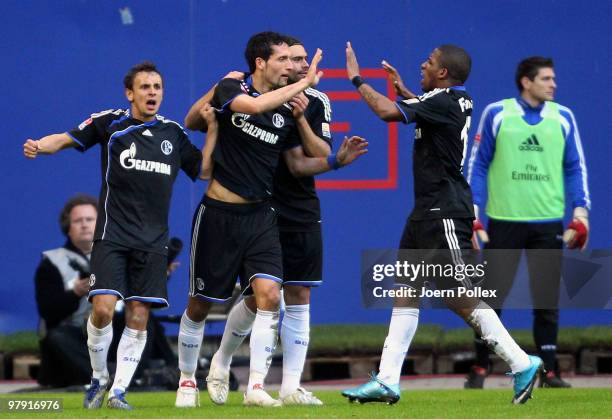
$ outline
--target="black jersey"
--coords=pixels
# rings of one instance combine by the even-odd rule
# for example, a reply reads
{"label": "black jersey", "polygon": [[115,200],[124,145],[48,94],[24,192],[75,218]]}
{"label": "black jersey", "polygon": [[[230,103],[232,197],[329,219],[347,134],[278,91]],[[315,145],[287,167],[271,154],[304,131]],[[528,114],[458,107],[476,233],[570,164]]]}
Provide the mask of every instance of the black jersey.
{"label": "black jersey", "polygon": [[102,184],[98,207],[98,215],[94,240],[106,240],[132,248],[164,254],[168,240],[168,214],[173,184],[180,168],[194,181],[201,171],[202,153],[191,143],[181,126],[175,122],[158,115],[151,122],[142,122],[131,117],[129,110],[118,109],[105,111],[93,115],[67,134],[78,144],[77,150],[84,151],[96,144],[101,144]]}
{"label": "black jersey", "polygon": [[247,94],[254,97],[260,95],[254,88],[241,81],[232,79],[222,79],[217,86],[211,104],[216,109],[219,127],[218,140],[212,155],[214,161],[213,178],[229,190],[249,200],[260,200],[272,197],[274,173],[282,150],[296,145],[291,143],[296,136],[291,134],[296,130],[292,109],[287,103],[273,110],[255,115],[233,112],[230,108],[231,103],[238,95]]}
{"label": "black jersey", "polygon": [[[285,161],[281,158],[274,178],[273,205],[278,214],[278,225],[281,230],[292,231],[306,231],[320,229],[320,204],[315,187],[315,180],[313,176],[303,177],[294,177],[289,170]],[[304,115],[314,133],[319,137],[328,142],[331,148],[332,137],[330,129],[331,117],[331,108],[329,98],[323,93],[313,88],[309,88],[304,91],[310,101],[305,111]],[[299,143],[299,139],[291,141],[293,144]]]}
{"label": "black jersey", "polygon": [[405,123],[416,122],[413,152],[413,168],[415,199],[415,206],[410,218],[414,220],[445,218],[470,218],[474,216],[471,190],[462,173],[464,160],[466,155],[468,134],[471,118],[473,101],[462,86],[448,88],[437,88],[419,97],[397,102],[397,107],[403,115]]}

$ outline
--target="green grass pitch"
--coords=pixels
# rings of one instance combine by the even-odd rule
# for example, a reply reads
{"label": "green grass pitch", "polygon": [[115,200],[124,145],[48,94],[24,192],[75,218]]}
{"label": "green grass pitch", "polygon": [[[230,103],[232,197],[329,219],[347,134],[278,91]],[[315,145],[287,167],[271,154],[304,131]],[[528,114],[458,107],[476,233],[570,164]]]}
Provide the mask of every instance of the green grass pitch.
{"label": "green grass pitch", "polygon": [[[16,416],[20,418],[63,417],[96,417],[100,418],[123,417],[175,418],[196,417],[221,418],[314,418],[318,419],[337,418],[458,418],[553,418],[557,419],[580,418],[612,417],[612,389],[538,389],[534,390],[534,398],[524,405],[510,405],[511,390],[430,390],[404,391],[400,402],[391,406],[379,403],[351,404],[336,391],[315,392],[326,404],[321,407],[307,407],[299,406],[271,408],[242,407],[242,394],[236,392],[230,393],[229,403],[224,406],[214,406],[205,392],[201,392],[201,407],[194,409],[178,409],[173,407],[175,393],[170,392],[152,393],[129,393],[127,399],[135,408],[133,412],[113,411],[104,407],[100,410],[88,411],[81,408],[82,395],[74,393],[30,394],[0,395],[1,399],[33,399],[58,398],[63,400],[63,412],[54,414],[46,413],[21,413]],[[6,409],[0,415],[6,414]]]}

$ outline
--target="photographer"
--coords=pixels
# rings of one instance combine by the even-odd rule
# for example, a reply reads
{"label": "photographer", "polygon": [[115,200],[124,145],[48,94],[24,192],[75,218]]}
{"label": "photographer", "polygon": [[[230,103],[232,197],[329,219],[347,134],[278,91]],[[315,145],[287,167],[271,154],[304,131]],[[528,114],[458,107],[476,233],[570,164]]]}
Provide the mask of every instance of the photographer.
{"label": "photographer", "polygon": [[91,309],[87,299],[89,288],[89,263],[95,224],[97,218],[96,199],[88,195],[77,195],[66,202],[59,219],[61,231],[68,237],[66,243],[61,247],[43,252],[41,261],[35,273],[35,292],[38,311],[41,318],[39,327],[41,360],[41,370],[39,376],[39,384],[57,387],[88,383],[91,375],[91,369],[87,347],[87,335],[83,327]]}
{"label": "photographer", "polygon": [[[89,289],[89,263],[95,224],[97,216],[96,199],[87,195],[77,195],[66,203],[60,215],[60,228],[68,239],[63,247],[43,252],[41,261],[36,271],[35,282],[37,307],[41,318],[39,327],[41,360],[41,370],[38,378],[39,384],[55,387],[62,387],[89,383],[91,375],[91,367],[87,345],[87,333],[84,326],[92,306],[87,300]],[[143,365],[137,376],[141,375],[144,368],[150,367],[150,359],[162,359],[164,364],[176,368],[176,358],[166,340],[163,326],[151,315],[146,329],[151,337],[142,357]],[[171,238],[168,245],[168,278],[179,264],[175,259],[182,248],[182,242],[176,238]],[[118,331],[115,336],[120,337],[125,324],[123,313],[119,312],[117,316]],[[109,361],[114,364],[119,339],[115,338],[111,346]]]}

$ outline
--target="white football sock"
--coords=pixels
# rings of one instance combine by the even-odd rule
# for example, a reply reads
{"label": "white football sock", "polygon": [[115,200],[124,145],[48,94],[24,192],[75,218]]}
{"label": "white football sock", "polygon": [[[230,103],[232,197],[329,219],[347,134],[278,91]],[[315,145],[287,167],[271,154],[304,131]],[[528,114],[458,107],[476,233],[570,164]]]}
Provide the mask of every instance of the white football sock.
{"label": "white football sock", "polygon": [[91,317],[89,317],[87,324],[87,330],[88,338],[87,343],[91,365],[93,371],[92,376],[100,381],[101,385],[105,385],[108,381],[109,375],[107,368],[108,351],[113,338],[113,333],[112,322],[101,329],[96,328],[91,321]]}
{"label": "white football sock", "polygon": [[517,373],[526,369],[530,366],[530,361],[527,354],[520,348],[510,335],[501,322],[494,310],[487,304],[481,301],[476,307],[469,317],[468,322],[486,344],[492,350],[509,365],[513,373]]}
{"label": "white football sock", "polygon": [[281,387],[279,393],[281,397],[285,397],[295,392],[300,385],[300,381],[308,349],[310,328],[309,327],[310,318],[309,311],[309,304],[303,305],[286,305],[285,312],[281,327],[281,341],[283,352],[283,374]]}
{"label": "white football sock", "polygon": [[399,384],[402,366],[407,352],[411,342],[417,330],[419,314],[419,309],[415,308],[397,307],[393,309],[389,327],[389,331],[385,341],[380,364],[378,378],[385,383],[391,385]]}
{"label": "white football sock", "polygon": [[251,390],[254,386],[259,385],[263,387],[264,380],[268,372],[276,346],[278,332],[279,312],[266,311],[258,309],[251,334],[250,343],[250,351],[251,355],[250,362],[250,373],[247,391]]}
{"label": "white football sock", "polygon": [[211,362],[225,369],[229,369],[234,353],[242,343],[246,337],[251,331],[256,315],[248,308],[243,299],[232,308],[228,316],[219,349],[215,353]]}
{"label": "white football sock", "polygon": [[187,380],[195,380],[195,374],[201,346],[204,334],[205,321],[195,322],[189,319],[185,310],[182,316],[180,326],[178,338],[178,363],[181,374],[180,381]]}
{"label": "white football sock", "polygon": [[147,334],[146,330],[143,331],[131,329],[126,326],[121,337],[117,350],[117,364],[114,381],[110,391],[110,395],[114,395],[116,390],[122,393],[126,391],[137,368],[143,351],[146,344]]}

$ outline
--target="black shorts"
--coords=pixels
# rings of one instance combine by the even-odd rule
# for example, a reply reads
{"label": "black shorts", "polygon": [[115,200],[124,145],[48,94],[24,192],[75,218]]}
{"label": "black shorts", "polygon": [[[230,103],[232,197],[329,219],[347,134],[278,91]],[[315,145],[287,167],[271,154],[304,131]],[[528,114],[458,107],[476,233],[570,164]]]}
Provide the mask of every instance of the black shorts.
{"label": "black shorts", "polygon": [[558,308],[562,265],[563,225],[561,221],[541,222],[520,222],[489,219],[488,230],[490,241],[485,248],[488,265],[486,283],[488,288],[497,289],[497,298],[486,300],[493,308],[502,308],[513,286],[522,254],[525,253],[526,257],[533,308],[554,309]]}
{"label": "black shorts", "polygon": [[275,213],[268,202],[245,204],[234,204],[218,201],[205,196],[194,215],[192,227],[192,237],[190,263],[190,286],[189,295],[209,301],[221,303],[230,300],[238,277],[244,295],[252,294],[250,283],[256,277],[268,279],[281,283],[283,275],[281,249]]}
{"label": "black shorts", "polygon": [[[415,221],[409,219],[404,229],[400,243],[400,249],[416,251],[403,252],[407,255],[397,257],[403,261],[408,258],[408,263],[437,265],[445,267],[454,266],[463,266],[477,263],[474,259],[471,240],[473,219],[469,218],[449,219],[436,219]],[[442,277],[434,275],[426,277],[420,276],[413,281],[403,281],[397,280],[398,284],[404,284],[419,289],[429,282],[435,283],[437,289],[454,289],[459,287],[472,288],[475,281],[473,277],[459,274],[454,277]],[[436,268],[431,268],[430,272],[437,273]]]}
{"label": "black shorts", "polygon": [[151,303],[152,308],[169,307],[167,299],[167,255],[135,249],[104,240],[98,240],[94,242],[91,257],[91,270],[89,300],[95,295],[106,294],[116,295],[125,301],[132,300]]}
{"label": "black shorts", "polygon": [[321,229],[313,231],[279,231],[282,250],[284,279],[283,285],[295,285],[311,287],[319,286],[322,282],[322,274],[323,254]]}

